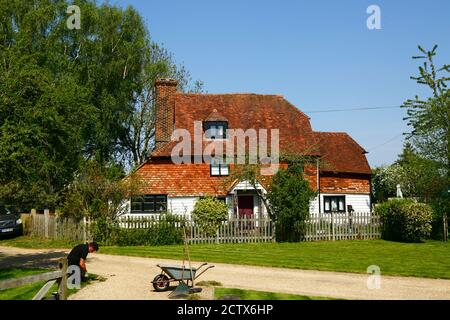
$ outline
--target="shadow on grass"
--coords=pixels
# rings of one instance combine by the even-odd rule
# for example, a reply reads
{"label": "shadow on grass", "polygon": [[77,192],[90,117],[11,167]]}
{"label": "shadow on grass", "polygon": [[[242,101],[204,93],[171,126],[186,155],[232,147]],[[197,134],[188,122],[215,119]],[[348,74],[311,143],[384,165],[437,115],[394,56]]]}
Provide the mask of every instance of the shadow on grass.
{"label": "shadow on grass", "polygon": [[32,253],[28,254],[2,255],[0,257],[0,269],[13,268],[25,268],[54,269],[57,267],[57,263],[58,259],[66,257],[68,255],[62,251],[53,251],[55,252]]}

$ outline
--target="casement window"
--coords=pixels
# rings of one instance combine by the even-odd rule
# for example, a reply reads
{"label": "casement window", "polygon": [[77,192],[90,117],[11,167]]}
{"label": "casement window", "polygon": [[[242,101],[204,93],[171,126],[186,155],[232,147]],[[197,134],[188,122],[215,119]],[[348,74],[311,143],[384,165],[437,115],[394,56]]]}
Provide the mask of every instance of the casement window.
{"label": "casement window", "polygon": [[226,204],[226,197],[216,197],[217,200],[222,202]]}
{"label": "casement window", "polygon": [[324,196],[324,211],[325,213],[338,212],[345,212],[345,196]]}
{"label": "casement window", "polygon": [[224,121],[205,121],[204,124],[205,137],[208,139],[225,139],[226,137],[226,131],[228,128],[228,123]]}
{"label": "casement window", "polygon": [[167,211],[167,195],[142,195],[140,196],[135,196],[131,198],[131,213],[162,213]]}
{"label": "casement window", "polygon": [[213,161],[210,165],[210,175],[213,176],[228,176],[229,174],[229,165],[221,162],[215,162]]}

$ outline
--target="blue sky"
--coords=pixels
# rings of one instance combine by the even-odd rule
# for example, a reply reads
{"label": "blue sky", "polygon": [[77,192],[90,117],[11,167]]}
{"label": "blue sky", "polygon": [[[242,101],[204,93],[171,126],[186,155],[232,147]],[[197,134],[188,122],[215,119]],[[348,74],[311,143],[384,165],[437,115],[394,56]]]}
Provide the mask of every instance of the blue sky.
{"label": "blue sky", "polygon": [[[178,0],[162,1],[124,0],[109,2],[121,6],[133,5],[145,19],[154,41],[161,43],[174,54],[175,59],[186,66],[193,78],[204,81],[206,90],[211,93],[249,92],[253,93],[280,94],[303,111],[316,111],[347,108],[400,106],[403,101],[416,95],[425,96],[429,93],[408,77],[416,74],[419,62],[410,58],[418,53],[417,44],[431,49],[434,44],[439,44],[437,64],[450,63],[449,20],[450,0],[412,1],[403,0],[297,1],[229,0],[225,1],[197,0],[186,1]],[[369,152],[368,157],[371,166],[392,163],[401,151],[403,140],[401,133],[409,130],[403,118],[406,114],[405,110],[398,108],[375,110],[308,114],[315,131],[346,131]],[[367,6],[377,4],[381,9],[381,30],[369,30],[366,26]]]}

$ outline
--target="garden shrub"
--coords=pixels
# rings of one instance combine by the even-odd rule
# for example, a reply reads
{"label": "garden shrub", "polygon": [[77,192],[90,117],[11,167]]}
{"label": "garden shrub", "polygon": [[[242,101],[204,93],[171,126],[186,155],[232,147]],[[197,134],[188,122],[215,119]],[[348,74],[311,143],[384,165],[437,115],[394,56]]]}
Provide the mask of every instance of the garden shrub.
{"label": "garden shrub", "polygon": [[215,236],[217,229],[221,222],[226,220],[228,216],[228,209],[227,204],[223,202],[212,197],[205,197],[199,199],[196,203],[193,210],[192,215],[194,221],[207,236]]}
{"label": "garden shrub", "polygon": [[430,235],[431,229],[432,215],[433,217],[432,209],[429,205],[421,203],[417,203],[412,200],[406,199],[395,199],[383,203],[375,207],[375,209],[382,219],[382,238],[388,240],[406,242],[419,242]]}
{"label": "garden shrub", "polygon": [[303,240],[305,234],[306,222],[309,217],[310,202],[316,195],[303,175],[303,165],[299,164],[292,164],[287,169],[279,170],[272,180],[270,191],[268,195],[271,211],[271,217],[275,222],[276,242],[297,242]]}
{"label": "garden shrub", "polygon": [[117,222],[111,223],[104,223],[106,222],[98,219],[91,230],[91,234],[96,241],[103,245],[132,246],[154,246],[179,244],[183,243],[183,218],[168,214],[163,214],[159,221],[142,218],[139,222],[149,222],[149,226],[145,228],[120,228]]}

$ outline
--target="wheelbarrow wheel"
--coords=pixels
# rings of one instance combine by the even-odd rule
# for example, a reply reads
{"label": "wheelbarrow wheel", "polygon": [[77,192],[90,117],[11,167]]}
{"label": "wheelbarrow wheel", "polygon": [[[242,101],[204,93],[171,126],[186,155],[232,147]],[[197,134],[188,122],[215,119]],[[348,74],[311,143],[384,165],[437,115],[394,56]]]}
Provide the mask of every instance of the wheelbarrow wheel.
{"label": "wheelbarrow wheel", "polygon": [[156,276],[153,281],[153,286],[155,290],[155,291],[160,292],[168,290],[170,282],[168,277],[167,276],[163,274],[160,274]]}

